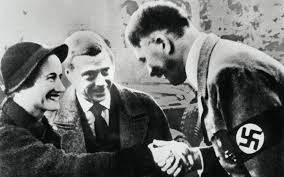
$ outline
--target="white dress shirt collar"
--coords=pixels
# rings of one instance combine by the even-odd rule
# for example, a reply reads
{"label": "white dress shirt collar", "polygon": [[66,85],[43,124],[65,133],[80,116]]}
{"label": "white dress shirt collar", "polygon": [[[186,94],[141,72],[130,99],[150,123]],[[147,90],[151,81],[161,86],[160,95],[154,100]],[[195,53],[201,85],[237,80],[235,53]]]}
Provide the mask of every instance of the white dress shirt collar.
{"label": "white dress shirt collar", "polygon": [[[76,91],[76,95],[78,99],[80,105],[82,109],[85,113],[90,110],[90,109],[93,105],[94,103],[91,102],[85,99],[83,95],[82,95],[77,92]],[[100,102],[98,103],[107,109],[109,110],[110,108],[110,102],[111,100],[110,93],[109,90],[106,94],[106,98]]]}
{"label": "white dress shirt collar", "polygon": [[[85,99],[83,95],[79,94],[76,91],[76,95],[78,99],[80,105],[85,114],[85,115],[92,130],[94,130],[94,126],[95,116],[90,110],[94,103],[90,102],[89,101]],[[102,110],[102,115],[101,115],[105,120],[108,126],[109,124],[109,112],[111,100],[110,92],[107,92],[106,97],[103,101],[102,101],[98,103],[107,109]]]}

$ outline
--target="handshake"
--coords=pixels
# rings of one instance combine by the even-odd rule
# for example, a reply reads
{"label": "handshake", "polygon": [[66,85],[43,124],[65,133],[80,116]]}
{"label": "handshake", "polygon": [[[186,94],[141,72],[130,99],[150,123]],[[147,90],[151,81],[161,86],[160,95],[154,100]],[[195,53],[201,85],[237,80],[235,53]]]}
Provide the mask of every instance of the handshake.
{"label": "handshake", "polygon": [[149,144],[148,147],[151,150],[153,158],[155,162],[161,169],[164,172],[175,177],[179,174],[182,170],[186,172],[198,170],[202,170],[202,156],[200,151],[198,148],[194,148],[190,147],[185,143],[182,142],[170,141],[154,140],[153,143]]}

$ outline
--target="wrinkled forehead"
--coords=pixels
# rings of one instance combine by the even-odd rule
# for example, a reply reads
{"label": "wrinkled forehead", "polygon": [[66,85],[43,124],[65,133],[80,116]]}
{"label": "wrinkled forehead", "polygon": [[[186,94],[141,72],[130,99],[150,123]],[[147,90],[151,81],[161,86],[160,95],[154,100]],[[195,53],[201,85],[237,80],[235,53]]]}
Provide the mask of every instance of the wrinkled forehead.
{"label": "wrinkled forehead", "polygon": [[113,63],[108,53],[104,50],[102,50],[102,52],[95,56],[83,55],[74,56],[72,64],[73,64],[75,71],[76,69],[89,68],[93,70],[98,70],[104,68],[110,67],[110,68],[114,67],[113,64]]}

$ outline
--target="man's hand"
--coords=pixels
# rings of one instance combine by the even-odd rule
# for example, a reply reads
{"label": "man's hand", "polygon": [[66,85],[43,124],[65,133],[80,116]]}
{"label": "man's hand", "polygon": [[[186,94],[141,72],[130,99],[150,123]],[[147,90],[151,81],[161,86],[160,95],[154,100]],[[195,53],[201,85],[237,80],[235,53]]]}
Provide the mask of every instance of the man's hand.
{"label": "man's hand", "polygon": [[[161,167],[162,171],[166,171],[168,174],[176,176],[180,173],[180,172],[183,166],[187,170],[197,170],[202,168],[201,155],[201,154],[198,148],[192,148],[190,147],[186,144],[182,142],[154,140],[151,146],[154,147],[157,152],[159,149],[170,152],[174,155],[168,156],[168,159],[164,160],[164,162],[161,158],[158,163],[156,160],[156,162],[160,168]],[[174,160],[172,160],[173,158],[174,156]]]}
{"label": "man's hand", "polygon": [[182,165],[180,157],[175,155],[174,154],[168,146],[163,146],[157,147],[152,143],[148,145],[148,146],[152,153],[155,163],[160,167],[162,171],[166,172],[170,175],[176,176],[180,173],[182,169]]}

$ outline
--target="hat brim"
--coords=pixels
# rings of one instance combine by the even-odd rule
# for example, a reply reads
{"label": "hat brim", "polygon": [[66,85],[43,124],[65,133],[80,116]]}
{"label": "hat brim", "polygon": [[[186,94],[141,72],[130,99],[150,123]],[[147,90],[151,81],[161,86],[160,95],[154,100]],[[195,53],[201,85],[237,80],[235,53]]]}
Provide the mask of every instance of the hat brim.
{"label": "hat brim", "polygon": [[55,54],[59,59],[62,64],[66,58],[68,54],[68,46],[66,44],[62,44],[62,45],[56,47],[52,49],[51,50],[47,55],[46,57],[52,54]]}

